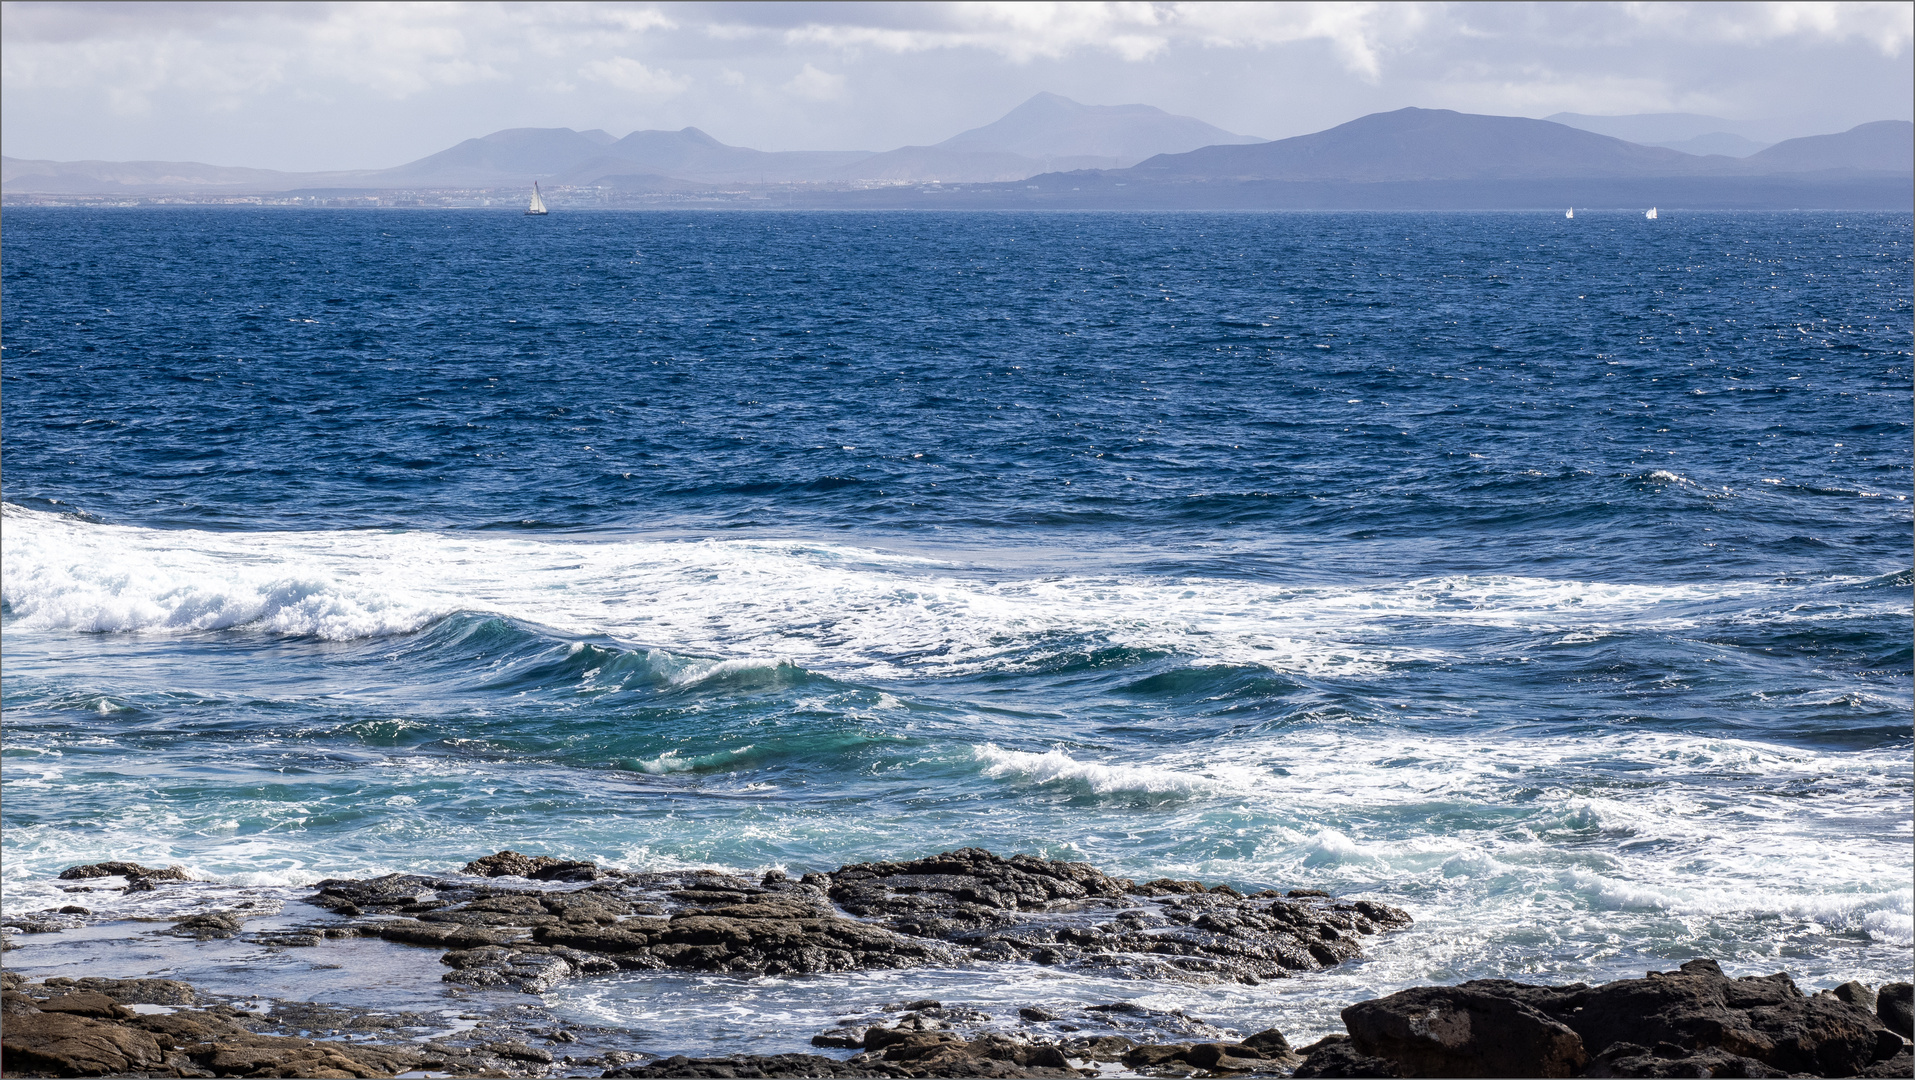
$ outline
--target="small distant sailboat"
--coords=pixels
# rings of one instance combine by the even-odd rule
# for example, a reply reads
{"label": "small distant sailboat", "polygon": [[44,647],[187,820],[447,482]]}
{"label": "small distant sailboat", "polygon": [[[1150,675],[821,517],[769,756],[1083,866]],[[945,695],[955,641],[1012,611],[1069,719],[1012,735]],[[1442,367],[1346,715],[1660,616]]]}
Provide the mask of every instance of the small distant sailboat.
{"label": "small distant sailboat", "polygon": [[1574,212],[1573,207],[1565,210],[1565,219],[1574,219]]}
{"label": "small distant sailboat", "polygon": [[1645,218],[1648,220],[1658,220],[1657,208],[1652,206],[1645,214]]}
{"label": "small distant sailboat", "polygon": [[543,201],[537,181],[536,180],[528,209],[524,213],[528,215],[545,215],[549,213]]}

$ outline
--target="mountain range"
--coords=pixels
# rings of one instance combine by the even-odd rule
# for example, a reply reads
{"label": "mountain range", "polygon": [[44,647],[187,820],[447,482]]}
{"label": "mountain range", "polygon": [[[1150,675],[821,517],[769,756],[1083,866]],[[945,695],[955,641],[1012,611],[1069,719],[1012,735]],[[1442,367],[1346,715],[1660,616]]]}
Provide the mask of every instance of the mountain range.
{"label": "mountain range", "polygon": [[[1406,205],[1549,205],[1577,192],[1597,201],[1665,189],[1689,192],[1705,204],[1810,206],[1907,205],[1901,194],[1915,176],[1915,124],[1881,120],[1838,133],[1790,139],[1741,154],[1693,153],[1684,148],[1731,140],[1760,147],[1716,118],[1679,113],[1607,118],[1565,113],[1546,120],[1413,108],[1373,114],[1311,134],[1268,142],[1144,105],[1092,106],[1041,93],[994,122],[934,144],[885,151],[766,151],[727,145],[696,128],[634,131],[620,139],[604,131],[523,128],[498,131],[392,169],[302,174],[170,162],[53,162],[5,158],[0,168],[5,193],[376,192],[523,188],[533,179],[611,205],[616,198],[705,196],[774,189],[833,205],[915,205],[918,194],[966,189],[991,195],[987,205],[1062,199],[1069,193],[1150,205]],[[1610,134],[1619,131],[1644,137],[1675,136],[1656,146]]]}
{"label": "mountain range", "polygon": [[1915,123],[1884,121],[1861,125],[1843,133],[1787,140],[1740,159],[1719,155],[1699,156],[1664,147],[1647,146],[1545,120],[1407,108],[1369,115],[1317,133],[1253,145],[1211,146],[1181,154],[1158,155],[1126,171],[1143,180],[1224,181],[1262,180],[1376,182],[1477,180],[1592,179],[1704,176],[1720,177],[1844,170],[1901,175],[1915,173]]}
{"label": "mountain range", "polygon": [[172,162],[56,162],[6,158],[0,178],[8,191],[102,192],[192,188],[282,191],[309,188],[383,189],[518,186],[537,179],[554,186],[607,185],[659,189],[730,184],[940,182],[990,182],[1018,180],[1049,171],[1124,168],[1162,153],[1177,153],[1217,144],[1243,144],[1263,141],[1145,105],[1092,106],[1042,92],[996,121],[929,146],[909,146],[887,151],[764,151],[727,145],[693,126],[676,131],[640,130],[618,139],[601,130],[519,128],[499,131],[391,169],[345,172],[289,173]]}

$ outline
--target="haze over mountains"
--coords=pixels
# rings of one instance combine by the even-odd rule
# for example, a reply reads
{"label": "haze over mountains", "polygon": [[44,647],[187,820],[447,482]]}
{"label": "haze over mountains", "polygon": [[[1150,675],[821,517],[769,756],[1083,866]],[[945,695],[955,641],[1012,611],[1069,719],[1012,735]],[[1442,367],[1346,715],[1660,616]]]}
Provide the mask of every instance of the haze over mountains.
{"label": "haze over mountains", "polygon": [[7,158],[4,180],[10,190],[99,192],[153,186],[243,186],[249,189],[475,187],[525,185],[535,178],[555,186],[603,184],[657,189],[685,185],[942,181],[947,183],[1011,181],[1051,171],[1124,168],[1161,153],[1178,153],[1214,144],[1242,144],[1262,141],[1145,105],[1091,106],[1043,92],[996,121],[930,146],[910,146],[888,151],[765,151],[725,145],[694,126],[676,131],[640,130],[621,138],[596,130],[512,128],[471,140],[410,163],[386,170],[301,174],[178,163],[31,162]]}
{"label": "haze over mountains", "polygon": [[1550,121],[1643,145],[1677,150],[1696,155],[1718,154],[1733,157],[1745,157],[1775,143],[1760,126],[1746,126],[1724,118],[1693,113],[1665,113],[1606,116],[1562,112],[1544,118]]}
{"label": "haze over mountains", "polygon": [[[1310,198],[1336,205],[1376,205],[1376,199],[1406,199],[1420,207],[1439,188],[1460,205],[1500,205],[1498,199],[1559,201],[1549,183],[1580,183],[1558,194],[1622,198],[1637,182],[1682,180],[1691,196],[1728,205],[1907,205],[1900,195],[1915,175],[1915,124],[1888,120],[1760,148],[1720,118],[1681,113],[1606,118],[1567,113],[1545,120],[1412,108],[1371,115],[1309,135],[1268,142],[1144,105],[1087,106],[1053,94],[1039,94],[997,121],[934,144],[884,151],[764,151],[724,144],[696,128],[635,131],[621,138],[599,130],[509,128],[397,167],[375,171],[299,174],[168,162],[51,162],[4,159],[5,193],[71,193],[510,190],[537,180],[558,191],[591,192],[605,206],[620,198],[783,188],[790,206],[793,187],[819,196],[889,188],[924,193],[970,184],[1007,206],[1007,199],[1108,200],[1116,193],[1154,205],[1244,205],[1245,191],[1278,192],[1285,199],[1306,198],[1295,185],[1332,185]],[[1735,154],[1689,152],[1730,140]],[[1405,184],[1427,186],[1421,193],[1389,194]]]}

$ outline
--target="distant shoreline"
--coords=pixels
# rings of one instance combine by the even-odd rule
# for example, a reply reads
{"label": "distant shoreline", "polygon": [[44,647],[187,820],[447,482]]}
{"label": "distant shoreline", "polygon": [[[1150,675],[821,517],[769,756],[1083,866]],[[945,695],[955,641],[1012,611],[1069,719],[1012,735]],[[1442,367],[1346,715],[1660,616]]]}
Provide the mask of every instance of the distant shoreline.
{"label": "distant shoreline", "polygon": [[[545,193],[553,213],[584,210],[783,209],[800,210],[1427,211],[1639,210],[1651,206],[1687,211],[1742,210],[1908,210],[1915,202],[1915,176],[1791,174],[1730,178],[1379,181],[1113,181],[1107,173],[1040,176],[1038,183],[921,185],[860,189],[823,189],[793,185],[746,186],[689,191],[636,191],[605,187],[558,187]],[[4,192],[0,206],[146,207],[167,206],[235,206],[298,209],[403,208],[523,210],[530,195],[530,183],[523,188],[308,189],[283,192],[145,191],[117,193]]]}

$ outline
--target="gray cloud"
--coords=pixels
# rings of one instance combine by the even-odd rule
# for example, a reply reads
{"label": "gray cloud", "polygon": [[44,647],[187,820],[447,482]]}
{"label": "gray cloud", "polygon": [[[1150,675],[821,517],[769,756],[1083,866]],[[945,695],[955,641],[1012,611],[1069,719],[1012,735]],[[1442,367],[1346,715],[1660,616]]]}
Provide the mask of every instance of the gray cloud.
{"label": "gray cloud", "polygon": [[1247,133],[1276,138],[1320,129],[1371,111],[1414,105],[1522,115],[1683,111],[1729,116],[1762,138],[1835,130],[1871,119],[1910,119],[1915,9],[1906,4],[1216,4],[1212,3],[998,4],[74,4],[10,2],[0,8],[0,137],[12,157],[192,160],[293,169],[389,166],[505,126],[704,128],[724,141],[769,149],[870,148],[932,142],[994,118],[1041,89],[1095,103],[1145,102]]}

